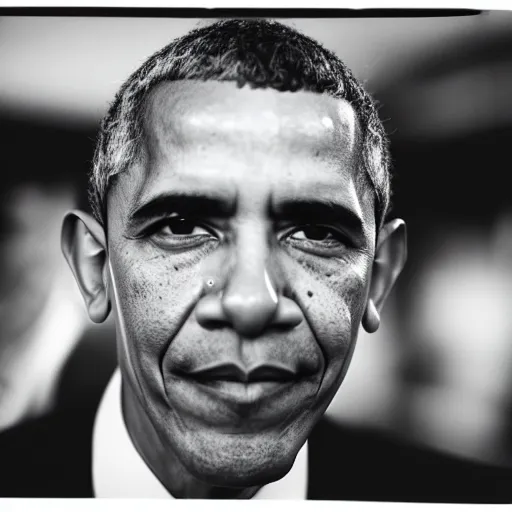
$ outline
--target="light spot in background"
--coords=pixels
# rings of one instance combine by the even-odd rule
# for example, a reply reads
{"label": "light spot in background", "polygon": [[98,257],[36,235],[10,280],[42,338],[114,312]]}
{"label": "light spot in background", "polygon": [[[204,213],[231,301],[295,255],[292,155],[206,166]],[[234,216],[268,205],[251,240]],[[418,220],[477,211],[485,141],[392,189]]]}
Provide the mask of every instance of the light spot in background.
{"label": "light spot in background", "polygon": [[[400,132],[402,137],[415,139],[422,136],[445,138],[455,134],[459,135],[492,129],[498,126],[508,126],[512,120],[512,66],[511,62],[501,63],[487,63],[467,69],[454,71],[428,80],[424,80],[409,89],[406,95],[401,98]],[[416,112],[412,117],[410,111]]]}
{"label": "light spot in background", "polygon": [[2,248],[4,276],[18,275],[15,287],[3,286],[0,301],[0,317],[2,326],[0,341],[0,368],[1,382],[0,405],[0,431],[32,417],[47,412],[53,404],[57,384],[62,367],[79,340],[86,326],[87,318],[80,294],[60,249],[60,230],[64,213],[74,206],[74,194],[67,188],[54,187],[51,191],[28,184],[12,189],[6,205],[16,228],[11,235],[4,238]]}
{"label": "light spot in background", "polygon": [[[0,17],[0,59],[2,70],[0,77],[0,106],[19,109],[29,115],[40,115],[59,118],[68,123],[79,122],[96,122],[102,117],[115,93],[122,83],[149,55],[190,30],[205,24],[205,20],[180,18],[50,17],[12,17]],[[339,54],[358,78],[364,81],[370,90],[376,90],[381,83],[394,76],[393,69],[416,61],[418,53],[435,45],[446,45],[459,39],[477,27],[482,38],[500,28],[509,29],[509,12],[493,11],[482,17],[441,18],[311,19],[282,20],[321,42],[328,48]]]}
{"label": "light spot in background", "polygon": [[493,453],[505,421],[505,404],[511,388],[512,340],[512,266],[497,264],[496,254],[486,237],[477,232],[459,232],[446,234],[443,249],[436,254],[418,285],[418,293],[411,321],[419,340],[429,345],[436,355],[436,373],[439,377],[438,381],[415,389],[411,399],[413,428],[415,435],[438,447],[462,454],[490,460],[497,455]]}

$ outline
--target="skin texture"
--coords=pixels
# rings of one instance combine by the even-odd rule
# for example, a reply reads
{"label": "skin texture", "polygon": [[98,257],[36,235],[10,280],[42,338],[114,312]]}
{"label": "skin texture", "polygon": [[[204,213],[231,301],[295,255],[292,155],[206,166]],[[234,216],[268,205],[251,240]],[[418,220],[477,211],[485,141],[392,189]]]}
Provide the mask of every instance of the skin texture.
{"label": "skin texture", "polygon": [[[359,183],[360,128],[352,108],[342,100],[307,92],[286,93],[268,89],[237,88],[234,83],[182,81],[161,84],[150,93],[144,114],[144,157],[116,179],[108,195],[108,237],[93,219],[78,211],[69,215],[64,224],[63,246],[94,321],[102,321],[113,306],[117,327],[120,365],[123,377],[123,408],[128,431],[141,456],[175,497],[251,497],[262,484],[281,478],[289,471],[298,452],[337,391],[348,368],[361,321],[370,332],[378,327],[380,309],[405,260],[405,233],[402,221],[393,221],[376,234],[372,189]],[[219,379],[207,387],[190,378],[193,372],[229,362],[247,373],[264,365],[286,367],[295,379],[283,385],[268,379],[250,384]],[[217,203],[215,208],[189,197],[184,203],[175,194],[206,196]],[[336,208],[336,215],[304,204],[321,200]],[[149,214],[147,205],[166,195]]]}

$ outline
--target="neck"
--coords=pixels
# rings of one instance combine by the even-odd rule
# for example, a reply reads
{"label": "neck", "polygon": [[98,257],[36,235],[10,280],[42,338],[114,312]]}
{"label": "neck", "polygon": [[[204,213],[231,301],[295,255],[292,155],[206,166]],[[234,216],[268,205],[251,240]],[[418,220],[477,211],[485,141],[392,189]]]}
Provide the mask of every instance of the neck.
{"label": "neck", "polygon": [[188,471],[168,444],[164,445],[154,427],[148,418],[135,394],[123,382],[122,389],[122,407],[124,420],[130,437],[137,451],[151,470],[172,496],[176,498],[199,499],[248,499],[254,496],[260,487],[238,488],[214,486],[199,480]]}

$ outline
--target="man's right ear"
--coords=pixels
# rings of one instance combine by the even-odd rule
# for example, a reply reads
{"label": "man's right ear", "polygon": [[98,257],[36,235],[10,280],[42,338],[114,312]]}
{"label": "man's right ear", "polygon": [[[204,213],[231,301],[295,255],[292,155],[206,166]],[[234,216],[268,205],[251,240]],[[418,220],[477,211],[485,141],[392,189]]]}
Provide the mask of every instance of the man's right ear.
{"label": "man's right ear", "polygon": [[67,213],[64,219],[61,234],[61,247],[64,255],[73,273],[86,305],[90,319],[96,323],[101,323],[108,317],[111,307],[108,291],[107,279],[107,247],[105,234],[102,226],[90,215],[77,209]]}

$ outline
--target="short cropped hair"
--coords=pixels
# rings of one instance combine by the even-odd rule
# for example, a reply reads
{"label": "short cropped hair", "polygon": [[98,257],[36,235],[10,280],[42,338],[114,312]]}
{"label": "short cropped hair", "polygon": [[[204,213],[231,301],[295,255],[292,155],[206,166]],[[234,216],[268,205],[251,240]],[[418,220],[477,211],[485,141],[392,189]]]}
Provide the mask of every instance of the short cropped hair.
{"label": "short cropped hair", "polygon": [[334,54],[312,39],[281,23],[257,19],[227,19],[196,29],[177,39],[153,55],[122,85],[100,127],[90,179],[89,198],[94,215],[100,223],[106,224],[106,196],[114,178],[124,171],[141,157],[142,115],[148,93],[160,82],[192,79],[236,82],[238,87],[271,88],[280,91],[307,91],[327,94],[335,98],[347,100],[354,109],[362,131],[362,153],[360,157],[365,182],[373,186],[376,224],[380,229],[388,211],[390,202],[390,159],[386,134],[378,115],[376,104],[342,61]]}

